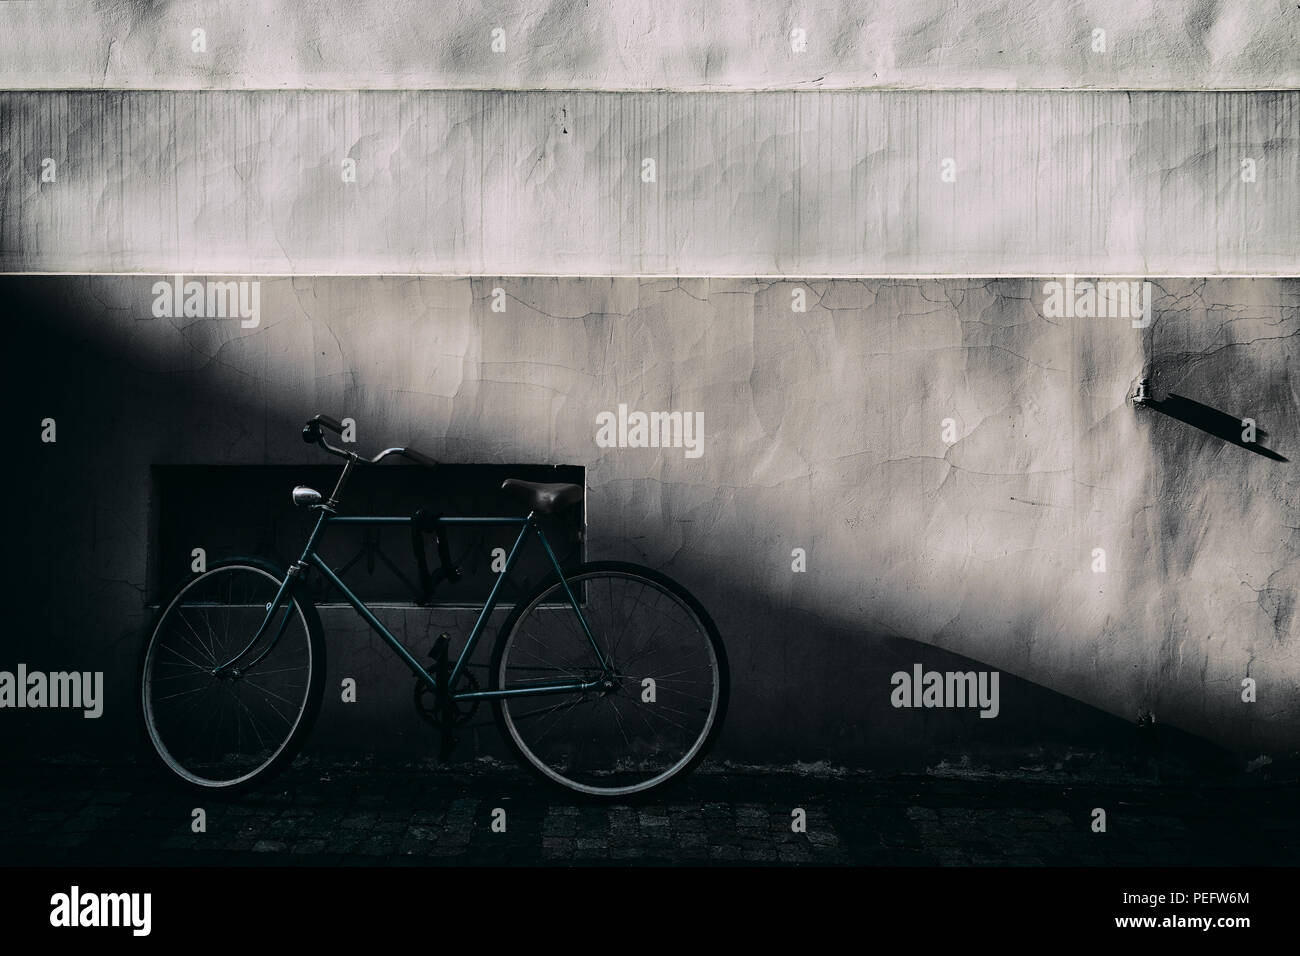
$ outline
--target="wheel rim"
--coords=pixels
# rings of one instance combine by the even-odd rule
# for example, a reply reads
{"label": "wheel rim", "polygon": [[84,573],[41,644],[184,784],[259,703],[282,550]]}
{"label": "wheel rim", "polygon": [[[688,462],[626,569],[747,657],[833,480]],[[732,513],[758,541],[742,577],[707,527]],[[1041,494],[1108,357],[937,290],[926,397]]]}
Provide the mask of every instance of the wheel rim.
{"label": "wheel rim", "polygon": [[[143,668],[142,701],[146,728],[152,744],[164,763],[183,779],[195,785],[212,788],[232,787],[254,778],[280,757],[298,729],[309,700],[315,664],[309,625],[299,604],[292,602],[289,622],[273,650],[242,676],[218,678],[210,670],[237,654],[251,639],[280,587],[279,578],[253,565],[232,565],[213,569],[190,582],[170,602],[152,633]],[[241,663],[250,662],[264,649],[286,612],[282,606],[267,631]]]}
{"label": "wheel rim", "polygon": [[[528,762],[550,780],[582,793],[605,796],[631,795],[663,784],[692,764],[709,738],[717,720],[724,677],[708,628],[685,600],[662,583],[632,572],[592,571],[568,578],[601,649],[612,659],[615,687],[585,692],[501,700],[501,712],[508,734]],[[509,689],[545,681],[601,679],[602,675],[590,643],[558,583],[529,604],[506,639],[498,669],[498,687]]]}

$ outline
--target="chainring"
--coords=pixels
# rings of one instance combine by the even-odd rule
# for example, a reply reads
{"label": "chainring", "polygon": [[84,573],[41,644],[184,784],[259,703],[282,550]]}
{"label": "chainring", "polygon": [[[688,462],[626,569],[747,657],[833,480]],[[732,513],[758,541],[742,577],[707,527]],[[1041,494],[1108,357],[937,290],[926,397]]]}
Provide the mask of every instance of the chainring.
{"label": "chainring", "polygon": [[[416,709],[423,720],[440,729],[445,727],[442,710],[437,704],[435,693],[425,680],[416,679],[413,696]],[[455,715],[452,722],[453,727],[467,724],[477,713],[480,701],[472,700],[468,702],[453,702],[452,706]],[[465,686],[471,691],[479,691],[481,684],[467,667],[462,679]]]}

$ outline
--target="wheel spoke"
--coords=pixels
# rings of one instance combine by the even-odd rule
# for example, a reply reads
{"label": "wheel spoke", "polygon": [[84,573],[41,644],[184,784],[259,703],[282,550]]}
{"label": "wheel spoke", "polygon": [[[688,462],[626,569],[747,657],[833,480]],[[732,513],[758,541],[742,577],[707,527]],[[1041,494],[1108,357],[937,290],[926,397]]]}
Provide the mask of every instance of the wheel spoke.
{"label": "wheel spoke", "polygon": [[142,708],[148,734],[160,758],[170,770],[195,787],[218,788],[246,784],[283,764],[302,729],[313,683],[319,680],[316,640],[300,607],[293,601],[285,608],[286,624],[265,664],[249,671],[215,676],[212,672],[219,659],[242,648],[258,630],[282,580],[255,565],[233,562],[213,567],[188,583],[164,608],[145,654]]}
{"label": "wheel spoke", "polygon": [[[641,792],[666,782],[691,765],[715,730],[726,680],[713,635],[676,589],[636,570],[590,570],[569,577],[569,586],[585,596],[581,611],[614,672],[608,684],[542,708],[523,698],[505,698],[499,706],[507,737],[525,761],[555,783],[580,792],[611,796]],[[534,597],[520,611],[508,633],[501,634],[495,686],[507,689],[554,678],[556,672],[600,678],[586,634],[558,583]],[[593,658],[586,668],[573,659],[573,652]]]}

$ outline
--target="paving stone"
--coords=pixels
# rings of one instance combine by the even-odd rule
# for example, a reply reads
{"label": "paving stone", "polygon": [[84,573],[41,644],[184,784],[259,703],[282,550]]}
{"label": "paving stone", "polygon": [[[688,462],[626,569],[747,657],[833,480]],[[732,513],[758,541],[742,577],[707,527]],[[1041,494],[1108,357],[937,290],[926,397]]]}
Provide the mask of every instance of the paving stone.
{"label": "paving stone", "polygon": [[[126,865],[172,861],[202,865],[319,863],[469,865],[672,864],[934,866],[1187,865],[1295,865],[1300,862],[1293,813],[1300,787],[1170,788],[1083,782],[1073,787],[1018,780],[815,776],[789,773],[699,773],[675,788],[671,802],[604,806],[578,803],[510,769],[431,772],[424,768],[393,769],[303,766],[286,771],[275,789],[208,804],[208,833],[195,835],[189,828],[194,802],[159,790],[156,776],[126,768],[75,772],[61,766],[37,766],[23,776],[34,784],[0,792],[0,859],[60,866],[106,857]],[[1091,807],[1111,807],[1109,834],[1090,833]],[[508,832],[491,832],[491,811],[498,806],[507,810]],[[807,831],[791,831],[793,807],[805,809]]]}

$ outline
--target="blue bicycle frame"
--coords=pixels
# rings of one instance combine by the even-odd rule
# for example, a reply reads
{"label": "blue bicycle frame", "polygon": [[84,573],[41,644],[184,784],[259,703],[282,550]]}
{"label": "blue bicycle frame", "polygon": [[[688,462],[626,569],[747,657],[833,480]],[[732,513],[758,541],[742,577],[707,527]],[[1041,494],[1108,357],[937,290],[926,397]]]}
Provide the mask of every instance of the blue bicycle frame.
{"label": "blue bicycle frame", "polygon": [[[439,688],[436,680],[331,569],[316,551],[316,544],[329,524],[384,525],[410,525],[414,518],[397,516],[338,516],[335,511],[337,496],[350,470],[350,461],[329,503],[315,506],[321,514],[299,560],[290,567],[256,634],[240,652],[214,670],[214,676],[229,672],[236,676],[251,669],[273,649],[285,630],[292,614],[292,598],[295,586],[309,566],[313,566],[340,591],[347,602],[392,649],[414,674],[431,688]],[[532,512],[525,517],[440,517],[437,526],[476,525],[499,525],[520,526],[520,531],[446,683],[447,691],[456,686],[498,600],[503,583],[513,567],[530,532],[535,532],[555,570],[569,604],[576,613],[601,669],[601,678],[590,681],[574,681],[534,684],[519,688],[452,693],[452,700],[461,701],[568,693],[598,688],[611,671],[556,557]],[[283,603],[285,611],[274,636],[263,651],[241,668],[235,666],[260,640]]]}

